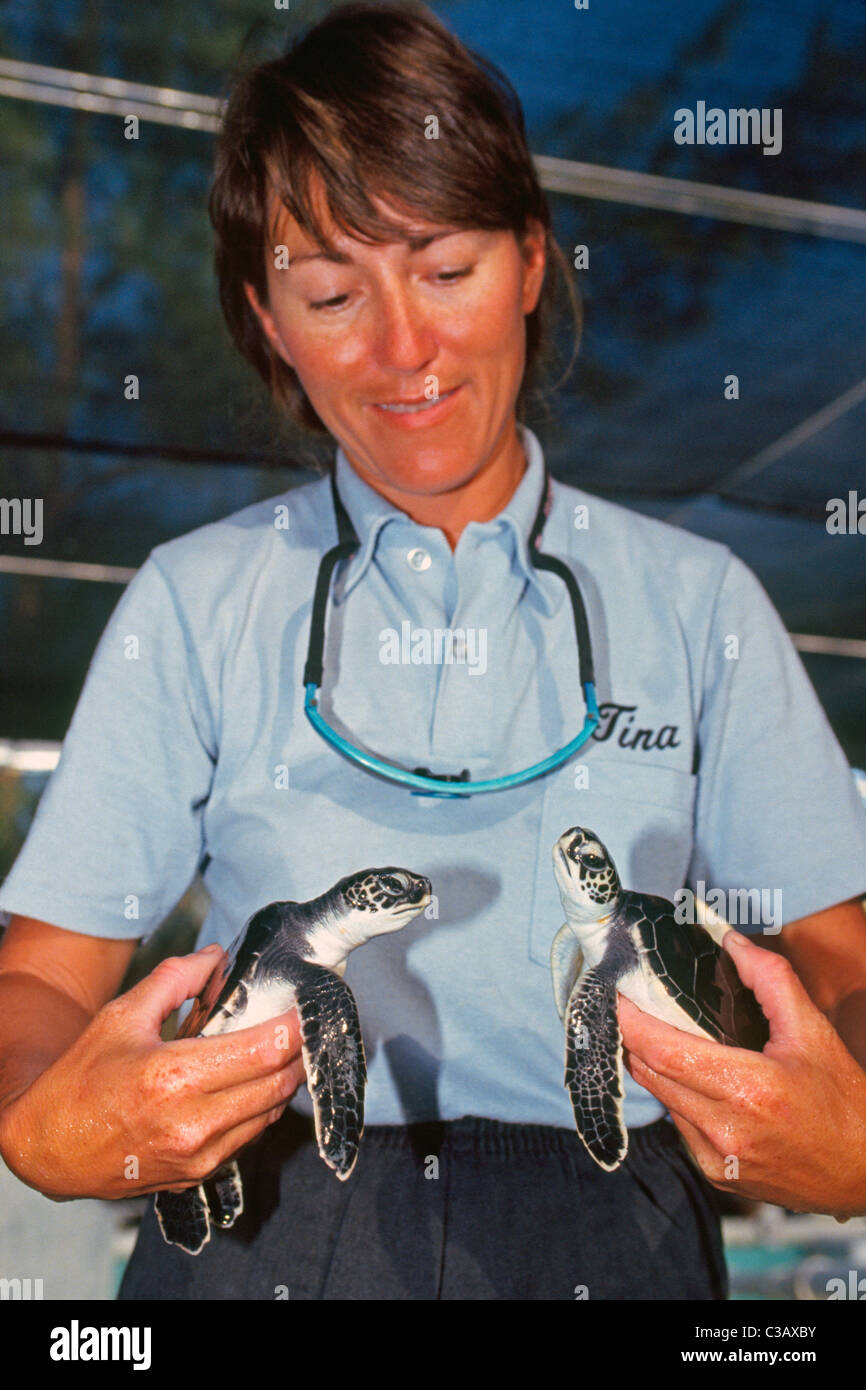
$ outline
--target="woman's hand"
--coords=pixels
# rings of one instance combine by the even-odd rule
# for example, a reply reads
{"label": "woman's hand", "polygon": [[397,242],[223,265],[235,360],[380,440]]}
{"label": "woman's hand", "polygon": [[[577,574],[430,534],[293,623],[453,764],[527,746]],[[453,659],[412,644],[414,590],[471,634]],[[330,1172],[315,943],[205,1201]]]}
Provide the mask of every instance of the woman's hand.
{"label": "woman's hand", "polygon": [[164,1019],[185,1000],[199,994],[223,955],[218,945],[189,956],[164,960],[138,985],[100,1009],[74,1043],[0,1112],[0,1153],[18,1178],[55,1200],[83,1197],[115,1199],[165,1189],[180,1191],[198,1184],[278,1118],[305,1076],[295,1012],[244,1030],[212,1037],[162,1042],[160,1032]]}
{"label": "woman's hand", "polygon": [[825,1016],[815,1007],[787,960],[730,930],[723,938],[744,983],[754,992],[770,1023],[770,1039],[761,1054],[697,1038],[651,1017],[620,996],[619,1015],[630,1075],[664,1103],[703,1173],[717,1188],[800,1211],[829,1213],[841,1219],[866,1213],[866,1076]]}

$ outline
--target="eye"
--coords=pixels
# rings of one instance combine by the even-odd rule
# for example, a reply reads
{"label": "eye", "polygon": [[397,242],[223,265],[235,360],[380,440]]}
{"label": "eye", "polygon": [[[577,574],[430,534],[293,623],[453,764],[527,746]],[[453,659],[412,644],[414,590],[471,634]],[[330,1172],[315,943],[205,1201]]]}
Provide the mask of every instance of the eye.
{"label": "eye", "polygon": [[[437,283],[444,285],[453,284],[471,275],[475,268],[474,264],[451,270],[444,270],[433,273]],[[308,307],[313,311],[340,310],[349,299],[348,293],[322,301],[310,302]]]}
{"label": "eye", "polygon": [[338,308],[348,299],[348,295],[342,295],[323,301],[309,303],[310,310],[320,310]]}
{"label": "eye", "polygon": [[475,267],[471,265],[457,270],[441,271],[436,273],[436,278],[442,283],[453,283],[460,279],[465,278],[472,274]]}
{"label": "eye", "polygon": [[606,866],[606,861],[599,856],[591,853],[584,852],[580,854],[581,863],[585,866],[593,870],[603,870]]}
{"label": "eye", "polygon": [[383,875],[381,880],[384,887],[396,896],[402,894],[406,889],[408,884],[401,879],[403,878],[392,875]]}

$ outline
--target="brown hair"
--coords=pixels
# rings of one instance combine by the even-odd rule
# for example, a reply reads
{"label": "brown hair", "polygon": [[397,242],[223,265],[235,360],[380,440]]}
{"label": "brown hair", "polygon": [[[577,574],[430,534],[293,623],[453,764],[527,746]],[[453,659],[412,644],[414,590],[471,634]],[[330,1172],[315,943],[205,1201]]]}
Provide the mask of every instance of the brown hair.
{"label": "brown hair", "polygon": [[[215,265],[222,311],[235,344],[268,385],[272,398],[296,424],[326,434],[294,371],[271,348],[244,291],[243,281],[251,283],[262,306],[268,306],[265,254],[269,203],[273,190],[306,233],[327,249],[332,249],[312,205],[311,184],[322,180],[332,221],[346,234],[372,242],[405,239],[409,233],[376,214],[370,194],[395,207],[455,227],[513,231],[519,239],[533,217],[545,227],[548,265],[557,264],[566,282],[576,331],[573,361],[581,324],[580,300],[565,259],[552,234],[550,211],[529,152],[521,103],[511,83],[495,65],[457,40],[425,5],[348,3],[338,7],[275,60],[258,64],[238,78],[229,98],[217,142],[209,211],[215,234]],[[553,295],[547,273],[538,306],[526,319],[526,365],[516,406],[521,415],[542,352]],[[431,117],[438,121],[438,138],[425,138]]]}

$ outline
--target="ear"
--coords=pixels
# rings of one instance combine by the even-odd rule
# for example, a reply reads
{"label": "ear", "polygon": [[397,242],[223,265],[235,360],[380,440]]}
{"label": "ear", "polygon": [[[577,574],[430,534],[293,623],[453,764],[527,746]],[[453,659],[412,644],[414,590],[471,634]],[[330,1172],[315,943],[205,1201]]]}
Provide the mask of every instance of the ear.
{"label": "ear", "polygon": [[254,288],[251,283],[244,281],[243,286],[248,302],[259,320],[265,335],[273,351],[288,365],[295,368],[280,337],[270,310],[262,306]]}
{"label": "ear", "polygon": [[526,231],[519,242],[523,264],[522,271],[523,282],[522,289],[522,311],[525,316],[532,313],[537,306],[543,285],[547,260],[546,241],[546,231],[543,224],[536,218],[529,221]]}

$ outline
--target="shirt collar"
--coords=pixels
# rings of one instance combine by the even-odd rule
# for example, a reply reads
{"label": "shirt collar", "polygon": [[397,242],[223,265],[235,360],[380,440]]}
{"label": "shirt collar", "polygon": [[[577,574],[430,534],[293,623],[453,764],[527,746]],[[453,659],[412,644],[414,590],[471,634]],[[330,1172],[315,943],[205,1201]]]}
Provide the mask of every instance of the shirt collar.
{"label": "shirt collar", "polygon": [[[536,589],[547,611],[554,607],[537,571],[529,559],[528,541],[540,499],[544,480],[544,458],[541,444],[534,432],[524,425],[517,424],[527,461],[527,467],[521,480],[508,503],[496,517],[486,522],[471,521],[466,528],[491,537],[501,532],[503,524],[512,529],[515,545],[515,566]],[[342,448],[338,445],[335,462],[335,481],[339,495],[359,538],[361,550],[352,559],[342,587],[344,597],[360,581],[372,560],[380,533],[385,526],[392,523],[414,524],[407,514],[390,503],[357,474]]]}

